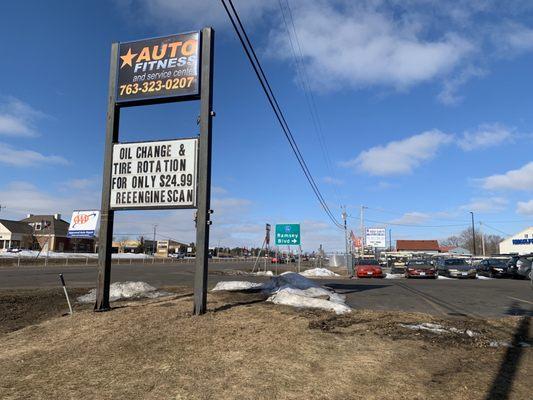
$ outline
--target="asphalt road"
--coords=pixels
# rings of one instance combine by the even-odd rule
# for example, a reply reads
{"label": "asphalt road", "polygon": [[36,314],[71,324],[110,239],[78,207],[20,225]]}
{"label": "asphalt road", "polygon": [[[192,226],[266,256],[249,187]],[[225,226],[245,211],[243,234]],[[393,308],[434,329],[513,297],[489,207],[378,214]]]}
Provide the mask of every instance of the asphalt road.
{"label": "asphalt road", "polygon": [[[418,280],[396,279],[320,279],[321,284],[328,286],[347,296],[347,305],[357,309],[364,309],[417,312],[439,315],[481,317],[494,317],[508,315],[533,315],[533,290],[529,281],[524,281],[505,279],[479,280]],[[0,289],[57,287],[59,283],[58,274],[62,271],[69,287],[94,287],[96,280],[96,267],[23,267],[21,268],[0,268]],[[169,286],[193,286],[194,266],[190,264],[152,265],[114,265],[112,271],[112,281],[144,281],[156,287]],[[243,269],[243,264],[211,264],[208,281],[211,288],[219,281],[236,280],[263,281],[268,278],[237,275],[236,276],[224,275],[224,270]]]}

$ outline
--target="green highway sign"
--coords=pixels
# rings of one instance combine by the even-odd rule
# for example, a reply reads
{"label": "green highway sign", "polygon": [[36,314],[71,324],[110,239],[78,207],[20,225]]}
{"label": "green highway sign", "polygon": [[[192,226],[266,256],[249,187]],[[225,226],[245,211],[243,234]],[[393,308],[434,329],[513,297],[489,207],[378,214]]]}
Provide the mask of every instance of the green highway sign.
{"label": "green highway sign", "polygon": [[300,234],[300,224],[276,224],[275,231],[275,245],[301,245]]}

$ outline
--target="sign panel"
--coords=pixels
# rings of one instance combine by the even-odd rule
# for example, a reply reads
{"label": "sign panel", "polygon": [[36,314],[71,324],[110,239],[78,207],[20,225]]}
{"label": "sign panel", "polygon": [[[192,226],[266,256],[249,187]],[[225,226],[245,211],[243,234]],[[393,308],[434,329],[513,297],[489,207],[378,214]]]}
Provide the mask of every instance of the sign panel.
{"label": "sign panel", "polygon": [[110,204],[111,209],[125,209],[196,208],[197,174],[197,157],[198,139],[178,139],[176,140],[114,144],[113,149]]}
{"label": "sign panel", "polygon": [[192,33],[180,34],[165,37],[142,40],[133,42],[121,43],[119,47],[117,91],[116,98],[116,103],[164,98],[174,98],[186,96],[196,96],[199,92],[199,32]]}
{"label": "sign panel", "polygon": [[380,248],[386,248],[386,228],[366,228],[366,245],[371,247]]}
{"label": "sign panel", "polygon": [[301,245],[300,238],[300,224],[276,224],[275,229],[275,245]]}
{"label": "sign panel", "polygon": [[99,211],[91,210],[87,211],[73,211],[71,220],[67,235],[68,237],[87,238],[92,238],[94,237],[100,213]]}

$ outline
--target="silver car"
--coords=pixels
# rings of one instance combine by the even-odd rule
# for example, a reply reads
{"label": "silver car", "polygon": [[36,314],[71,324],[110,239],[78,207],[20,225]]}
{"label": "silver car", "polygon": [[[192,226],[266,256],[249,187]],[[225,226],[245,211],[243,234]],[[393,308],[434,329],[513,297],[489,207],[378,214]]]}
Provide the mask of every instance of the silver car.
{"label": "silver car", "polygon": [[532,266],[533,259],[533,255],[530,255],[526,256],[520,256],[516,263],[516,275],[519,277],[525,278],[531,280]]}
{"label": "silver car", "polygon": [[464,259],[460,259],[439,259],[437,262],[437,271],[438,275],[443,276],[454,278],[464,278],[477,279],[477,271],[475,267],[468,265]]}

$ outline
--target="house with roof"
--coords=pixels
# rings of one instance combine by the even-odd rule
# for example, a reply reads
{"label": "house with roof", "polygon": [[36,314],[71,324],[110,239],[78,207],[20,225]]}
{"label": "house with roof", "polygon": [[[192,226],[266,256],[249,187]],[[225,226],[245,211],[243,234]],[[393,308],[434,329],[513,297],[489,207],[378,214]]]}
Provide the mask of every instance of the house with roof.
{"label": "house with roof", "polygon": [[58,252],[62,252],[66,251],[73,252],[94,252],[95,246],[95,240],[92,238],[72,238],[68,237],[69,223],[61,219],[61,214],[45,215],[40,215],[28,214],[26,218],[20,221],[28,225],[32,231],[33,239],[33,244],[32,248],[36,250],[48,250]]}
{"label": "house with roof", "polygon": [[33,244],[33,231],[31,226],[24,222],[0,219],[0,249],[21,248],[30,249]]}
{"label": "house with roof", "polygon": [[415,253],[425,253],[429,254],[434,253],[440,253],[440,248],[439,244],[437,240],[396,240],[396,252]]}

